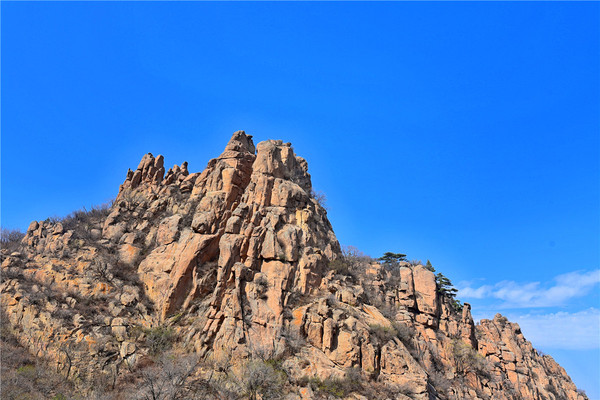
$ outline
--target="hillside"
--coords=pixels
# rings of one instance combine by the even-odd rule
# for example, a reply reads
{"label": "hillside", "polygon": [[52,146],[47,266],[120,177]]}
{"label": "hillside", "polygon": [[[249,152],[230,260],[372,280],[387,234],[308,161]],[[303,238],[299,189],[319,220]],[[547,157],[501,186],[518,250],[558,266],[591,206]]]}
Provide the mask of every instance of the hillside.
{"label": "hillside", "polygon": [[[56,368],[57,374],[47,380],[66,379],[43,395],[49,398],[156,399],[336,399],[493,399],[586,400],[555,360],[536,351],[517,326],[501,316],[475,324],[468,305],[456,301],[449,287],[430,265],[406,262],[401,256],[382,262],[340,247],[326,213],[313,191],[306,161],[295,155],[290,143],[271,140],[254,145],[252,137],[238,130],[220,156],[210,161],[203,172],[190,173],[186,162],[166,170],[163,157],[146,154],[135,171],[129,170],[112,206],[77,212],[62,220],[33,221],[21,241],[2,248],[2,303],[3,348],[21,346],[37,359],[10,360],[13,369],[2,367],[3,378],[27,379],[22,372]],[[2,385],[2,398],[38,398],[24,385]]]}

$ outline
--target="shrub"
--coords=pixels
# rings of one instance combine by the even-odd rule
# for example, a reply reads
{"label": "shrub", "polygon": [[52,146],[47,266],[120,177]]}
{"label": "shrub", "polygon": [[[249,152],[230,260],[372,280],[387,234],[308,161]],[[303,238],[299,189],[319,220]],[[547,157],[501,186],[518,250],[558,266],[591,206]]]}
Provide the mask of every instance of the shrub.
{"label": "shrub", "polygon": [[11,267],[4,269],[0,275],[1,281],[4,282],[5,280],[12,279],[22,279],[24,278],[22,269],[21,269],[17,267]]}
{"label": "shrub", "polygon": [[112,205],[112,201],[101,205],[93,206],[89,211],[84,207],[81,209],[73,212],[62,218],[58,217],[51,217],[46,219],[46,222],[53,224],[61,223],[65,231],[72,230],[74,233],[76,238],[82,239],[81,243],[74,242],[75,248],[79,246],[83,246],[85,242],[92,239],[91,233],[91,229],[98,226],[101,221],[109,215]]}
{"label": "shrub", "polygon": [[62,223],[65,230],[75,229],[83,225],[87,225],[93,222],[97,222],[109,215],[113,202],[111,201],[103,204],[92,206],[90,210],[88,210],[84,207],[71,213],[61,220],[58,221]]}
{"label": "shrub", "polygon": [[545,390],[552,394],[553,394],[555,399],[559,399],[562,398],[559,394],[557,388],[553,385],[552,381],[545,386]]}
{"label": "shrub", "polygon": [[309,379],[309,383],[312,389],[318,392],[330,394],[341,399],[345,394],[339,379],[335,379],[329,378],[322,380],[318,377],[314,377]]}
{"label": "shrub", "polygon": [[18,368],[17,371],[18,373],[23,375],[26,376],[32,376],[35,374],[36,368],[34,365],[29,364]]}
{"label": "shrub", "polygon": [[0,242],[3,244],[13,242],[19,242],[22,240],[25,235],[24,233],[17,229],[13,229],[11,230],[4,228],[2,228],[0,238]]}
{"label": "shrub", "polygon": [[111,271],[110,265],[103,258],[99,258],[93,260],[90,266],[90,272],[94,278],[106,282],[112,282],[114,276]]}
{"label": "shrub", "polygon": [[461,374],[464,374],[468,372],[475,372],[481,375],[489,375],[489,369],[488,364],[484,357],[478,353],[470,346],[459,339],[454,339],[451,345],[452,355],[456,371]]}
{"label": "shrub", "polygon": [[503,330],[508,322],[508,319],[504,316],[503,316],[499,313],[495,315],[494,319]]}
{"label": "shrub", "polygon": [[326,299],[326,302],[327,306],[332,307],[337,307],[339,303],[338,300],[334,294],[330,294]]}
{"label": "shrub", "polygon": [[261,299],[266,299],[267,297],[267,292],[269,288],[269,283],[267,279],[264,275],[259,276],[254,282],[256,286],[257,292],[258,297]]}
{"label": "shrub", "polygon": [[28,298],[30,303],[39,307],[44,306],[48,299],[48,296],[44,294],[44,292],[40,290],[33,292],[30,293]]}
{"label": "shrub", "polygon": [[0,235],[0,245],[2,249],[6,249],[10,252],[14,252],[19,248],[21,240],[24,238],[25,234],[18,229],[14,229],[10,230],[2,227]]}
{"label": "shrub", "polygon": [[364,278],[366,268],[371,261],[371,257],[367,256],[355,247],[351,246],[344,246],[341,250],[341,254],[335,260],[331,261],[329,267],[338,275],[351,276],[355,278]]}
{"label": "shrub", "polygon": [[241,365],[233,371],[234,386],[237,386],[239,392],[251,400],[262,399],[275,399],[281,396],[283,387],[288,378],[277,361],[271,360],[264,361],[253,359]]}
{"label": "shrub", "polygon": [[[57,393],[72,394],[72,382],[67,381],[65,377],[55,372],[55,368],[39,360],[35,360],[18,342],[6,323],[2,323],[0,327],[0,364],[2,383],[0,398],[5,399],[52,399]],[[6,321],[6,316],[3,309],[0,313],[0,320]]]}
{"label": "shrub", "polygon": [[386,326],[378,324],[373,324],[369,326],[371,334],[381,343],[379,344],[384,344],[390,340],[397,337],[408,347],[410,348],[414,347],[412,341],[416,334],[416,332],[414,328],[410,326],[403,323],[393,323],[392,326]]}
{"label": "shrub", "polygon": [[351,271],[349,265],[343,257],[340,257],[330,262],[329,267],[330,269],[334,271],[336,275],[340,275],[347,276],[351,275]]}
{"label": "shrub", "polygon": [[173,354],[165,354],[157,360],[157,364],[152,364],[141,370],[141,381],[137,384],[138,390],[133,399],[150,399],[157,400],[178,399],[197,398],[191,396],[195,391],[193,380],[189,379],[197,369],[199,365],[198,357],[196,355],[186,356],[177,356]]}
{"label": "shrub", "polygon": [[346,369],[343,384],[344,389],[349,393],[354,392],[359,392],[362,388],[362,383],[363,377],[360,368],[356,367]]}
{"label": "shrub", "polygon": [[403,323],[396,323],[393,325],[397,336],[405,345],[409,346],[412,344],[412,340],[416,334],[415,329],[411,326],[407,325]]}
{"label": "shrub", "polygon": [[52,317],[63,321],[69,324],[73,323],[72,322],[72,317],[73,317],[72,313],[69,309],[65,309],[63,308],[59,307],[51,313]]}
{"label": "shrub", "polygon": [[291,309],[302,306],[308,304],[314,300],[313,296],[301,293],[300,291],[292,290],[289,294],[287,303],[288,307],[284,309],[284,313],[290,312],[287,318],[290,319],[292,318],[291,313]]}
{"label": "shrub", "polygon": [[362,377],[359,370],[355,368],[347,369],[343,378],[329,378],[322,380],[316,376],[308,379],[308,382],[313,390],[322,393],[332,395],[339,398],[345,397],[351,393],[360,391],[362,388]]}
{"label": "shrub", "polygon": [[146,344],[148,347],[150,354],[157,355],[169,350],[172,346],[175,340],[175,335],[173,329],[170,327],[161,326],[145,330],[144,332],[146,336]]}
{"label": "shrub", "polygon": [[111,272],[113,277],[119,279],[124,282],[131,284],[140,288],[142,285],[139,279],[139,276],[136,271],[136,268],[132,267],[131,265],[125,264],[119,261],[117,261],[112,264]]}
{"label": "shrub", "polygon": [[372,335],[377,338],[380,343],[384,344],[396,337],[397,337],[398,333],[394,326],[386,326],[378,324],[371,324],[369,327]]}
{"label": "shrub", "polygon": [[322,192],[320,191],[316,191],[313,189],[311,189],[310,195],[322,208],[326,210],[328,209],[327,204],[327,199],[326,195]]}
{"label": "shrub", "polygon": [[428,382],[434,387],[436,391],[442,394],[446,394],[448,390],[451,386],[449,380],[444,376],[443,372],[437,371],[433,371],[428,374]]}
{"label": "shrub", "polygon": [[292,353],[294,354],[300,351],[306,344],[306,342],[303,336],[297,330],[293,330],[287,327],[282,331],[282,336],[285,340],[286,344]]}

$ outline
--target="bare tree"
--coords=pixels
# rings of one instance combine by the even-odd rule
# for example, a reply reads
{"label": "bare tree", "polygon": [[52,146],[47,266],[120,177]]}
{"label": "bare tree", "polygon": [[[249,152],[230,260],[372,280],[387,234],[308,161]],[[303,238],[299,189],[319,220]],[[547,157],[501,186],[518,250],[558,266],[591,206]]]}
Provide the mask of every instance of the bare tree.
{"label": "bare tree", "polygon": [[156,364],[149,367],[141,371],[141,384],[136,397],[137,399],[150,400],[174,400],[199,398],[192,395],[196,391],[191,378],[197,369],[199,364],[199,359],[197,355],[183,356],[163,355]]}
{"label": "bare tree", "polygon": [[19,247],[21,241],[25,235],[24,233],[19,230],[14,229],[10,230],[2,227],[0,234],[0,247],[9,251],[16,251]]}
{"label": "bare tree", "polygon": [[259,398],[268,399],[276,399],[281,396],[282,388],[286,380],[285,372],[276,369],[272,363],[265,362],[261,360],[251,360],[239,366],[236,372],[236,380],[242,394],[251,400],[255,400]]}

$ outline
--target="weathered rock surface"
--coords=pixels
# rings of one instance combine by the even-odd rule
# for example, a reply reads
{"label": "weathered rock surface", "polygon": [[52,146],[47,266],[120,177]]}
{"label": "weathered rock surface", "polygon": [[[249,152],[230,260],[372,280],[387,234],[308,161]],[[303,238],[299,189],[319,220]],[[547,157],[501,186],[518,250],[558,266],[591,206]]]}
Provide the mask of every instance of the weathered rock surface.
{"label": "weathered rock surface", "polygon": [[[235,133],[220,156],[210,161],[203,173],[189,173],[186,162],[165,172],[163,156],[145,155],[135,171],[129,170],[113,205],[108,210],[78,214],[59,222],[48,221],[31,222],[19,252],[2,255],[2,307],[19,339],[32,353],[51,359],[67,374],[83,376],[93,370],[115,375],[126,373],[149,353],[142,330],[160,326],[172,326],[183,346],[207,358],[224,352],[242,360],[260,348],[283,362],[292,384],[305,377],[342,378],[352,368],[369,382],[387,387],[392,399],[584,399],[563,369],[548,356],[540,356],[515,325],[500,316],[475,326],[467,303],[460,309],[439,291],[434,273],[422,266],[402,263],[391,270],[371,260],[363,260],[355,274],[335,274],[329,267],[331,260],[344,258],[325,210],[314,197],[306,161],[295,155],[290,144],[271,140],[254,145],[251,137],[240,130]],[[290,392],[290,398],[318,398],[311,388],[300,385]]]}

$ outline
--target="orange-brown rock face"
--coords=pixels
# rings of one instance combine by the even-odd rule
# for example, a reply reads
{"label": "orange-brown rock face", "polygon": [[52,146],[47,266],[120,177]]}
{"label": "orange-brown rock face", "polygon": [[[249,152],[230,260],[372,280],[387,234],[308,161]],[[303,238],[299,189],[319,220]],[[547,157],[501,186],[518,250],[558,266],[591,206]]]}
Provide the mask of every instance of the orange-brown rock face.
{"label": "orange-brown rock face", "polygon": [[[136,366],[150,351],[140,332],[147,327],[172,326],[182,347],[208,358],[224,354],[239,360],[259,352],[280,360],[287,373],[290,399],[318,398],[310,387],[300,387],[303,378],[341,379],[352,370],[377,391],[367,393],[369,399],[382,388],[382,398],[407,399],[583,399],[564,370],[548,356],[540,356],[524,338],[518,327],[499,316],[475,326],[468,303],[461,307],[440,291],[434,272],[423,266],[402,262],[391,267],[367,258],[343,256],[324,209],[313,196],[306,161],[295,155],[290,144],[271,140],[254,145],[252,138],[241,131],[235,133],[220,156],[210,161],[202,173],[189,173],[186,162],[165,172],[163,156],[145,155],[135,171],[129,171],[111,208],[77,213],[61,221],[32,222],[18,252],[2,252],[2,306],[17,337],[32,352],[55,361],[65,374],[84,376],[87,369],[117,376]],[[341,262],[341,268],[335,269],[331,261]]]}
{"label": "orange-brown rock face", "polygon": [[477,326],[477,335],[479,339],[479,353],[491,362],[494,375],[504,377],[508,381],[505,386],[509,386],[518,398],[551,398],[575,400],[584,398],[569,378],[565,370],[561,367],[549,355],[540,355],[524,337],[518,324],[508,322],[506,318],[497,313],[493,320],[482,320],[481,324]]}
{"label": "orange-brown rock face", "polygon": [[[126,206],[114,209],[104,225],[103,236],[116,243],[121,243],[126,235],[137,235],[150,250],[137,267],[147,295],[157,307],[161,319],[190,308],[196,303],[203,303],[203,326],[198,326],[199,333],[193,337],[199,351],[216,346],[232,348],[247,341],[249,336],[264,338],[277,336],[283,326],[283,311],[292,293],[306,295],[318,287],[329,261],[340,249],[323,208],[311,196],[311,184],[306,162],[294,154],[290,145],[277,141],[262,142],[255,148],[251,137],[240,131],[235,133],[222,154],[209,162],[207,169],[200,174],[187,174],[187,168],[173,167],[165,178],[162,157],[145,156],[135,172],[129,172],[117,198],[117,203]],[[135,240],[120,246],[131,254],[130,246],[136,246]]]}

